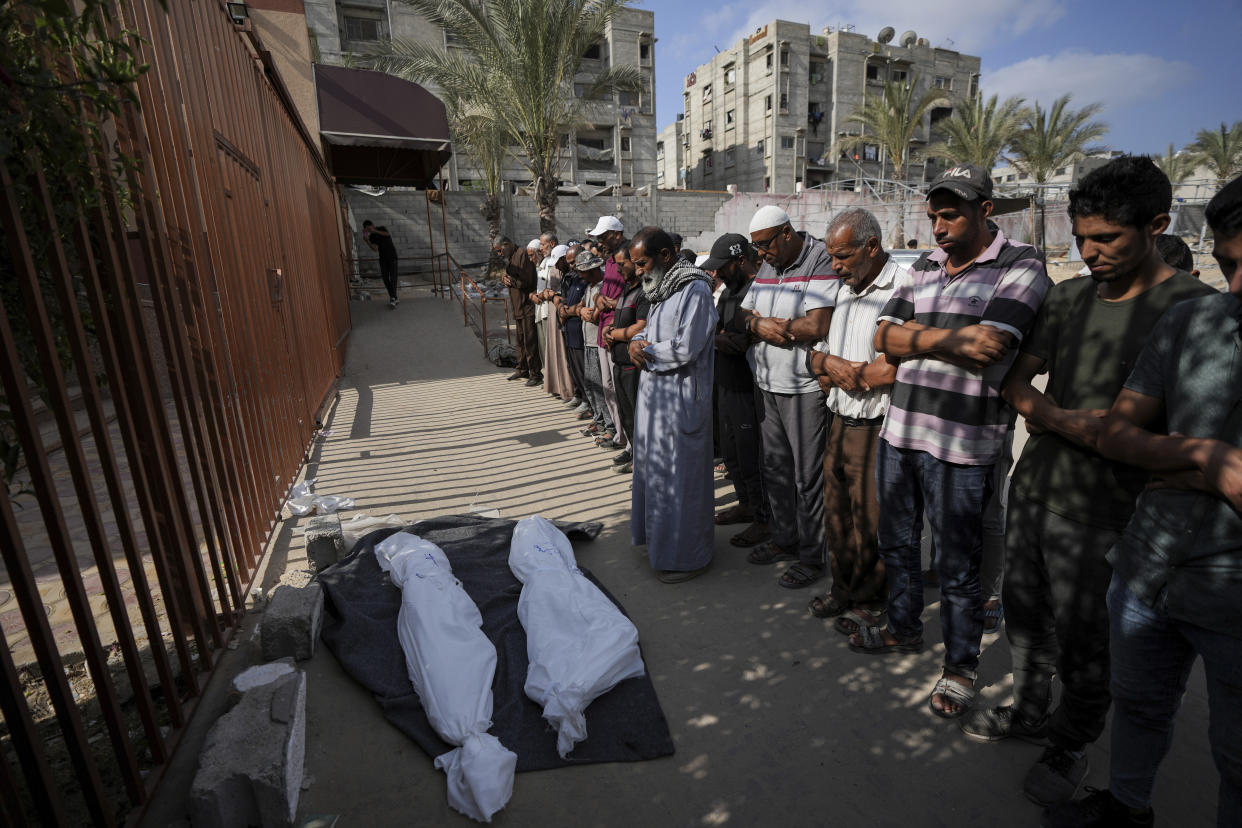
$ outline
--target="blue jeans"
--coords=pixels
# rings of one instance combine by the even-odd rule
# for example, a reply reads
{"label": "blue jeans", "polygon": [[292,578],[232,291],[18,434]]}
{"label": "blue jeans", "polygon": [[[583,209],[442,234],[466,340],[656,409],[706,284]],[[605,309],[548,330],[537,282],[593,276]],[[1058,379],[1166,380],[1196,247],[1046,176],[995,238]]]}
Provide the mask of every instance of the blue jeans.
{"label": "blue jeans", "polygon": [[945,671],[975,680],[983,623],[979,570],[982,553],[982,515],[992,491],[992,465],[972,466],[944,462],[924,451],[896,448],[881,438],[877,454],[877,481],[880,518],[878,536],[880,553],[885,562],[889,591],[889,632],[902,641],[922,638],[923,583],[921,567],[921,535],[925,508],[934,539],[941,597],[941,622],[945,646]]}
{"label": "blue jeans", "polygon": [[1209,742],[1220,777],[1217,826],[1242,826],[1242,638],[1207,630],[1166,616],[1163,592],[1155,608],[1144,603],[1114,574],[1108,592],[1112,673],[1113,716],[1111,736],[1110,792],[1122,803],[1135,808],[1149,807],[1156,773],[1171,744],[1173,725],[1195,657],[1203,656],[1209,702]]}

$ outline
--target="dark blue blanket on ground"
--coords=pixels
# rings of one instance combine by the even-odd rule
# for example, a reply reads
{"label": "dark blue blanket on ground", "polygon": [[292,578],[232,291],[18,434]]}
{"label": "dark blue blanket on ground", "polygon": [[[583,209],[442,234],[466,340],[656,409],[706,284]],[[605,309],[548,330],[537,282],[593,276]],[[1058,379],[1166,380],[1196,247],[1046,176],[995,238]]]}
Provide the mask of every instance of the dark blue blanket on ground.
{"label": "dark blue blanket on ground", "polygon": [[[493,686],[494,705],[492,734],[517,755],[518,772],[601,762],[647,760],[675,752],[667,724],[649,675],[628,679],[597,699],[586,709],[588,739],[577,744],[566,760],[556,753],[557,732],[543,719],[541,707],[526,696],[523,689],[528,667],[526,635],[517,614],[521,585],[507,565],[514,521],[466,516],[449,516],[420,521],[407,529],[440,547],[450,560],[454,573],[482,613],[484,632],[496,647],[498,660]],[[401,594],[379,567],[373,547],[398,529],[382,529],[363,537],[349,556],[319,574],[326,597],[322,639],[351,676],[373,693],[388,719],[433,758],[451,749],[431,727],[409,679],[397,632]],[[572,540],[594,539],[601,527],[596,523],[557,523]],[[624,612],[618,601],[583,566],[579,568]]]}

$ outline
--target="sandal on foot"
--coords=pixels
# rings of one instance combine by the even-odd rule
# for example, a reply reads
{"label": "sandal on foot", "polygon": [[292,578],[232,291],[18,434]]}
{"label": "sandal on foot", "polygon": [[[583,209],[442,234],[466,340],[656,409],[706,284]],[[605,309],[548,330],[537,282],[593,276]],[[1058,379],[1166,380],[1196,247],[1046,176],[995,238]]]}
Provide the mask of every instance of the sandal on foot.
{"label": "sandal on foot", "polygon": [[824,568],[807,565],[799,562],[792,565],[780,576],[778,582],[781,587],[792,589],[804,588],[823,578],[825,574]]}
{"label": "sandal on foot", "polygon": [[[972,685],[965,685],[943,674],[936,684],[928,700],[928,706],[932,713],[940,718],[951,719],[959,718],[970,709],[976,696],[976,691]],[[958,710],[952,712],[937,708],[934,703],[934,698],[939,695],[948,701],[958,705]]]}
{"label": "sandal on foot", "polygon": [[753,520],[753,512],[738,503],[715,514],[713,522],[717,525],[730,525],[749,522]]}
{"label": "sandal on foot", "polygon": [[1003,619],[1003,605],[998,599],[993,606],[989,607],[990,601],[984,603],[983,618],[983,629],[982,631],[984,635],[995,635],[999,633],[1001,624]]}
{"label": "sandal on foot", "polygon": [[885,630],[877,625],[860,625],[858,632],[850,636],[849,647],[852,651],[872,655],[886,654],[893,652],[911,654],[922,652],[923,642],[921,638],[905,641],[894,638],[891,643],[885,640]]}
{"label": "sandal on foot", "polygon": [[808,609],[813,616],[820,618],[836,618],[850,609],[850,605],[839,601],[829,593],[811,599],[808,605]]}
{"label": "sandal on foot", "polygon": [[767,523],[756,521],[741,532],[732,536],[729,541],[731,545],[738,547],[752,547],[769,539],[770,533]]}
{"label": "sandal on foot", "polygon": [[759,565],[770,565],[779,561],[796,560],[797,556],[794,552],[786,551],[769,541],[754,547],[747,556],[747,561],[752,564]]}
{"label": "sandal on foot", "polygon": [[847,636],[859,633],[860,629],[868,626],[879,627],[884,625],[883,612],[873,614],[862,609],[854,608],[836,618],[833,624],[835,630]]}

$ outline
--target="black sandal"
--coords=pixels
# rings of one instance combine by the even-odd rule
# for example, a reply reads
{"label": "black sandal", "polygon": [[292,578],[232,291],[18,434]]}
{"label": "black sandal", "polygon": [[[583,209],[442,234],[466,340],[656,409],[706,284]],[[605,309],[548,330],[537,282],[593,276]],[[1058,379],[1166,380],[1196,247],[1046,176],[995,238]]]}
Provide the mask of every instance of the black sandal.
{"label": "black sandal", "polygon": [[779,586],[790,589],[798,589],[807,587],[824,577],[825,573],[824,568],[811,566],[801,563],[795,563],[782,574],[779,580]]}
{"label": "black sandal", "polygon": [[843,614],[850,609],[850,605],[839,601],[829,593],[811,599],[808,605],[808,609],[813,616],[820,618],[835,618]]}
{"label": "black sandal", "polygon": [[796,560],[797,556],[794,552],[786,551],[769,541],[754,547],[747,556],[747,562],[756,565],[770,565],[779,561]]}

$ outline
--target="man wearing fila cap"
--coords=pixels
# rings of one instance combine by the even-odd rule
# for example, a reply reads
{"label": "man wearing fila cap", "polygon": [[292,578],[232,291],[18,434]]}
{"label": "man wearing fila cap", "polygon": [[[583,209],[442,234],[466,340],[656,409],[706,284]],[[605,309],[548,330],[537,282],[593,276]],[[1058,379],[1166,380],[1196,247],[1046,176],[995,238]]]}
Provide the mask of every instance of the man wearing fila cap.
{"label": "man wearing fila cap", "polygon": [[784,560],[796,560],[780,577],[779,585],[793,589],[807,587],[825,575],[825,547],[823,455],[827,418],[824,394],[806,364],[806,349],[824,338],[829,329],[839,283],[824,245],[804,232],[795,231],[785,211],[770,204],[757,210],[749,226],[750,239],[764,261],[741,306],[740,321],[753,339],[747,354],[757,388],[756,400],[763,450],[763,479],[769,502],[771,540],[754,548],[748,556],[750,563],[764,565]]}
{"label": "man wearing fila cap", "polygon": [[1001,383],[1051,284],[1040,253],[1028,245],[1013,244],[987,223],[993,207],[991,178],[977,166],[950,167],[931,184],[926,211],[938,249],[923,255],[911,268],[911,281],[899,286],[879,316],[874,342],[877,351],[900,361],[877,452],[877,481],[880,516],[878,539],[889,588],[888,626],[864,625],[851,639],[851,649],[868,654],[922,651],[923,584],[920,537],[925,512],[934,536],[941,595],[941,623],[945,646],[944,671],[928,701],[933,714],[946,718],[960,717],[972,704],[983,622],[980,569],[982,553],[982,514],[991,494],[993,467],[1003,450],[1012,417],[1000,394]]}

